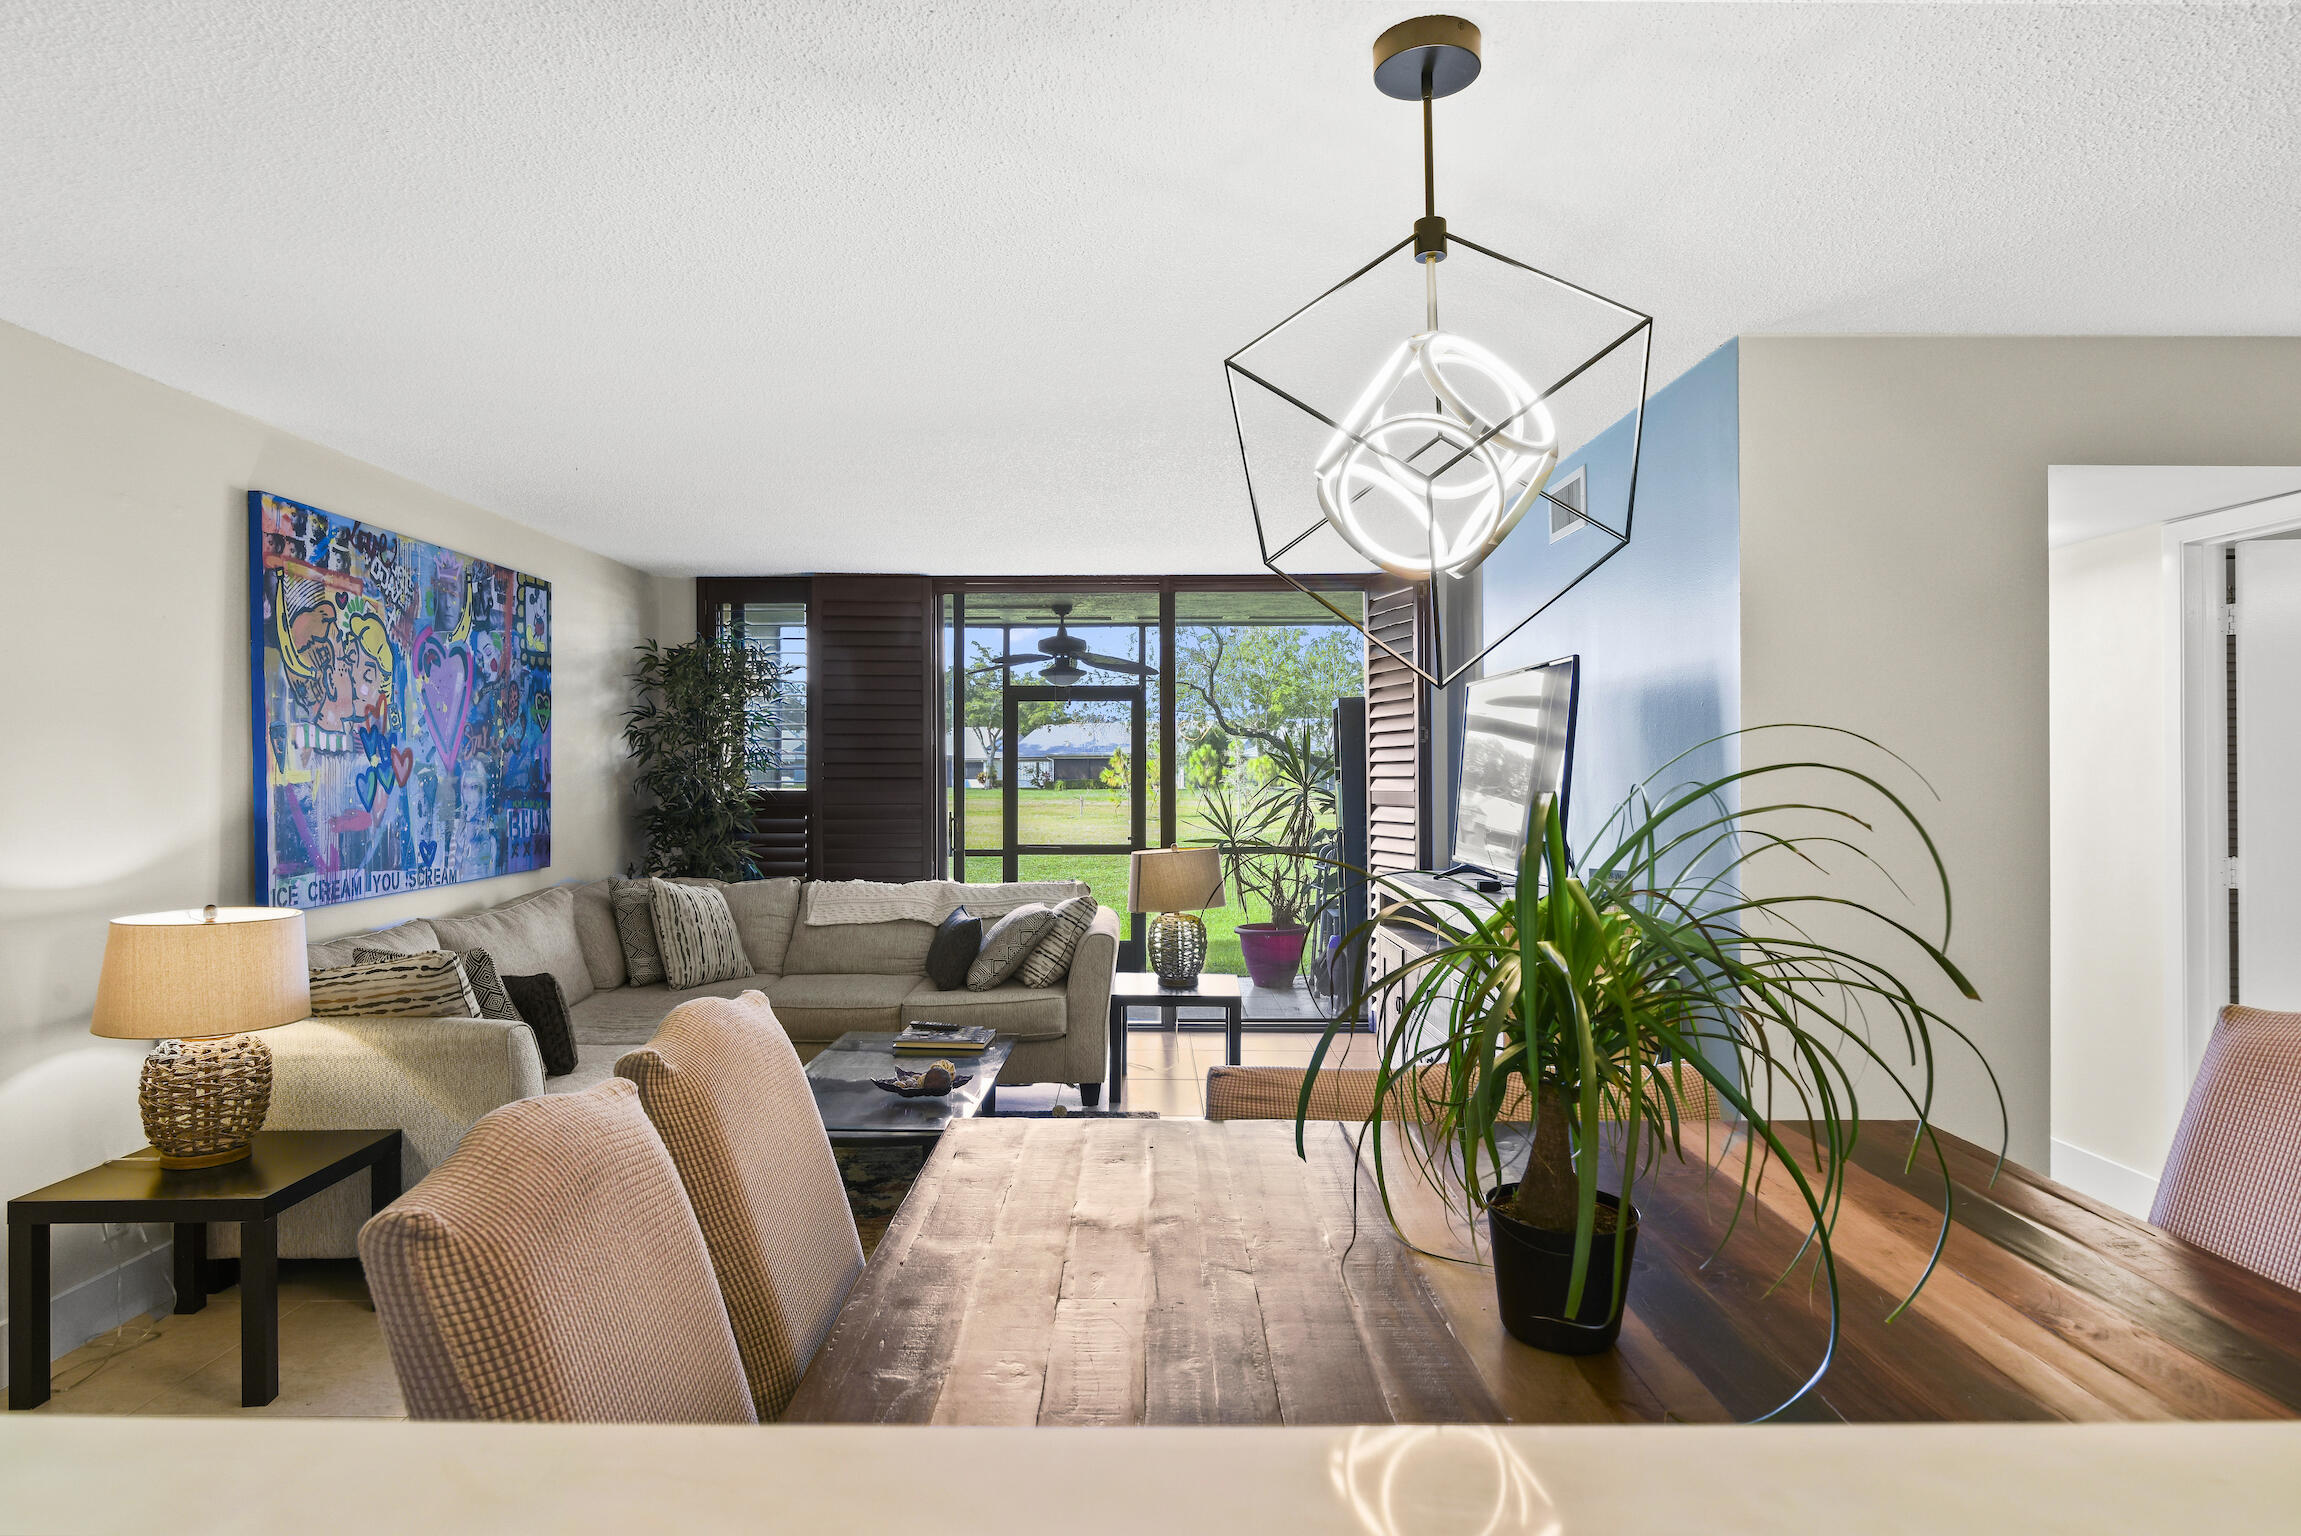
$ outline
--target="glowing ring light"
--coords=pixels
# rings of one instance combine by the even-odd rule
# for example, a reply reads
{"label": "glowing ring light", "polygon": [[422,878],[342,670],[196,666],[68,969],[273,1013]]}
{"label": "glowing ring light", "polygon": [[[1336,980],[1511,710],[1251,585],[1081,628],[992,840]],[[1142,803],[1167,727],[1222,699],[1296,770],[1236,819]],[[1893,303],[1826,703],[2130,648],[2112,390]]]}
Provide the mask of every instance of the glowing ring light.
{"label": "glowing ring light", "polygon": [[[1394,575],[1420,581],[1439,571],[1458,576],[1477,566],[1507,537],[1540,495],[1558,461],[1555,424],[1529,384],[1491,351],[1458,336],[1432,329],[1407,339],[1372,378],[1317,461],[1315,475],[1320,506],[1327,521],[1361,556]],[[1373,533],[1357,509],[1358,497],[1378,493],[1397,504],[1430,538],[1424,551],[1401,551]],[[1470,465],[1479,472],[1441,482],[1413,468],[1408,457],[1426,449],[1434,437],[1457,451],[1453,468]],[[1516,430],[1504,430],[1472,408],[1455,379],[1477,379],[1501,397],[1504,419]],[[1392,414],[1384,408],[1391,397],[1408,383],[1429,390],[1448,414],[1415,411]]]}
{"label": "glowing ring light", "polygon": [[[1492,547],[1504,507],[1505,473],[1498,456],[1465,425],[1447,416],[1418,413],[1390,417],[1368,427],[1339,457],[1331,458],[1316,480],[1321,507],[1328,520],[1352,547],[1374,564],[1407,579],[1426,579],[1434,569],[1457,573],[1477,563]],[[1357,499],[1366,494],[1381,495],[1429,537],[1421,550],[1399,550],[1368,526]],[[1396,450],[1417,451],[1436,437],[1461,454],[1460,465],[1478,472],[1470,482],[1439,485],[1410,467]],[[1441,518],[1436,502],[1471,502],[1467,516]]]}

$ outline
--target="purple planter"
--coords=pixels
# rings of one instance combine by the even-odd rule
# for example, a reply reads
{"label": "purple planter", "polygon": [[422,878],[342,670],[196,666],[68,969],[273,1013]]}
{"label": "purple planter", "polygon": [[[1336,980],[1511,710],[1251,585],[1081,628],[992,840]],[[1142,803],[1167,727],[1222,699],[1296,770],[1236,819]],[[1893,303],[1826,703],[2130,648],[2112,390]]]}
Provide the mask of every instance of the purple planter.
{"label": "purple planter", "polygon": [[1302,926],[1262,923],[1240,923],[1236,929],[1249,977],[1256,987],[1290,990],[1299,968],[1308,930]]}

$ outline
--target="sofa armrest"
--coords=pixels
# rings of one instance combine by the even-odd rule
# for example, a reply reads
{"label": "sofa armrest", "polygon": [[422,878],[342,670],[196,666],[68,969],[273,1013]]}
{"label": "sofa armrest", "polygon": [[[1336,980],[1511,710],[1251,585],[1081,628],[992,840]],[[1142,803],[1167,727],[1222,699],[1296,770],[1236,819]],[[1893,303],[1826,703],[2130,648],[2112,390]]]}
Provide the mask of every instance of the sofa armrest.
{"label": "sofa armrest", "polygon": [[1075,951],[1066,985],[1065,1009],[1066,1055],[1075,1074],[1065,1081],[1101,1083],[1107,1077],[1109,1000],[1113,986],[1121,918],[1109,907],[1099,907],[1093,923]]}
{"label": "sofa armrest", "polygon": [[[412,1186],[450,1153],[473,1122],[497,1106],[543,1092],[543,1067],[531,1029],[519,1022],[468,1018],[332,1017],[308,1020],[264,1033],[274,1061],[274,1084],[266,1129],[399,1129],[403,1132],[402,1189]],[[279,1252],[284,1257],[355,1257],[357,1229],[369,1217],[368,1180],[355,1177],[314,1196],[280,1217]],[[219,1224],[211,1234],[211,1252],[237,1253],[237,1228]]]}

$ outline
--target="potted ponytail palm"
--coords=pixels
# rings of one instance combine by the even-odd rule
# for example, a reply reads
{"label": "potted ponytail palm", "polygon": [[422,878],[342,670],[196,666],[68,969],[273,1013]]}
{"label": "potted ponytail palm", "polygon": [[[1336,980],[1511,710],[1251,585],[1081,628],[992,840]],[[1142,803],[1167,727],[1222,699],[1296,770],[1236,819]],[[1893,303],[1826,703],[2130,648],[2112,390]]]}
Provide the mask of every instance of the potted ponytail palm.
{"label": "potted ponytail palm", "polygon": [[[1937,1044],[1944,1036],[1971,1043],[1884,963],[1806,933],[1797,919],[1825,907],[1859,922],[1972,1000],[1977,994],[1947,955],[1950,891],[1938,852],[1910,808],[1880,780],[1850,767],[1811,761],[1752,767],[1652,799],[1649,779],[1618,807],[1576,864],[1549,796],[1531,806],[1517,887],[1493,906],[1436,902],[1444,942],[1377,984],[1400,989],[1399,1019],[1384,1048],[1367,1132],[1385,1205],[1401,1164],[1384,1150],[1403,1143],[1406,1167],[1488,1225],[1503,1321],[1514,1337],[1562,1353],[1604,1350],[1620,1329],[1637,1228],[1635,1182],[1659,1155],[1682,1156],[1714,1093],[1725,1135],[1744,1137],[1743,1191],[1777,1159],[1807,1206],[1816,1261],[1828,1287],[1833,1350],[1840,1302],[1831,1241],[1836,1186],[1860,1128],[1854,1068],[1881,1068],[1928,1140]],[[1816,774],[1870,800],[1923,843],[1943,905],[1939,941],[1859,900],[1817,889],[1747,897],[1737,883],[1753,857],[1820,875],[1826,856],[1882,865],[1861,844],[1878,829],[1851,809],[1791,802],[1729,807],[1791,773]],[[1314,1051],[1298,1109],[1298,1137],[1333,1029]],[[1802,1167],[1785,1142],[1793,1134],[1807,1153]],[[1871,1041],[1889,1038],[1900,1066]]]}

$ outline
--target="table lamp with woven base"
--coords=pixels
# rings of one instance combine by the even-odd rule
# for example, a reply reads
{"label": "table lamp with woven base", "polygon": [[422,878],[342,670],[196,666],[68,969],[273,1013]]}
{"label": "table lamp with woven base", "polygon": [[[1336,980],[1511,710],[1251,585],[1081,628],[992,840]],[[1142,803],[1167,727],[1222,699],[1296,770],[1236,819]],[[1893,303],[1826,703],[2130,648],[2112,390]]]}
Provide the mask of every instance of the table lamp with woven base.
{"label": "table lamp with woven base", "polygon": [[144,1130],[164,1168],[208,1167],[243,1159],[268,1112],[272,1078],[271,1052],[253,1032],[301,1020],[310,1014],[303,913],[285,908],[221,908],[211,905],[200,911],[161,912],[116,919],[110,925],[91,1031],[100,1037],[157,1040],[142,1067],[139,1096]]}
{"label": "table lamp with woven base", "polygon": [[1153,914],[1147,931],[1147,959],[1163,986],[1179,990],[1194,987],[1203,967],[1207,944],[1205,926],[1197,912],[1224,904],[1222,869],[1217,849],[1147,849],[1131,854],[1129,878],[1129,910]]}

